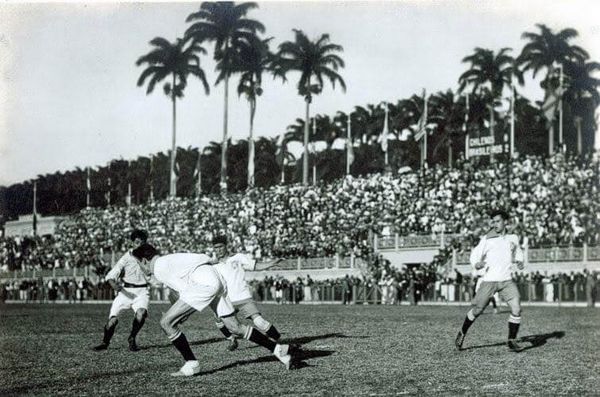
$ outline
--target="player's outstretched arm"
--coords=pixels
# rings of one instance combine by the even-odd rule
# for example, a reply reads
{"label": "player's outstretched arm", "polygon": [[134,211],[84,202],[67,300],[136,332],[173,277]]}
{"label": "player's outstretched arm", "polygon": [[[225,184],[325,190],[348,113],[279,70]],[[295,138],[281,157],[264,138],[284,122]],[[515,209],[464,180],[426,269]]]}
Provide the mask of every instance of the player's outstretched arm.
{"label": "player's outstretched arm", "polygon": [[268,269],[282,262],[284,258],[277,258],[277,259],[266,261],[257,262],[255,265],[255,271],[267,270]]}

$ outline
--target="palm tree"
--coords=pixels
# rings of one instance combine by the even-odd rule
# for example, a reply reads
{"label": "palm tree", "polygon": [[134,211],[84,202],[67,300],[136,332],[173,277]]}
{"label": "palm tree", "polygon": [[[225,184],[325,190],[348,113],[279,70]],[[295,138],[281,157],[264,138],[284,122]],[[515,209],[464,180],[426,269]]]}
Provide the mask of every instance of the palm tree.
{"label": "palm tree", "polygon": [[569,41],[578,36],[578,32],[574,29],[570,28],[564,29],[557,33],[555,33],[544,24],[536,24],[541,33],[524,32],[521,37],[529,41],[523,48],[520,55],[517,57],[516,62],[523,71],[527,71],[532,70],[534,79],[539,70],[545,69],[547,73],[544,80],[551,76],[555,64],[563,64],[568,61],[571,62],[581,62],[589,58],[588,54],[585,50],[578,46],[569,44]]}
{"label": "palm tree", "polygon": [[[576,142],[578,152],[581,153],[583,149],[582,122],[589,126],[594,126],[594,114],[595,110],[600,103],[600,95],[597,88],[600,87],[600,79],[594,77],[600,70],[600,63],[594,62],[569,62],[565,64],[565,90],[563,96],[570,109],[573,116],[577,133]],[[595,145],[584,145],[591,148]]]}
{"label": "palm tree", "polygon": [[[559,84],[554,72],[557,66],[563,68],[568,63],[582,63],[590,57],[585,50],[578,46],[568,43],[573,39],[577,37],[578,33],[575,29],[567,28],[555,33],[550,28],[543,24],[535,24],[540,33],[530,32],[524,32],[521,37],[528,41],[517,58],[517,62],[523,71],[532,71],[533,77],[541,70],[545,70],[546,74],[539,84],[548,92],[550,88],[555,89]],[[554,131],[552,120],[547,120],[550,125],[549,134],[550,151],[553,151],[552,147]],[[558,137],[561,139],[562,135]]]}
{"label": "palm tree", "polygon": [[263,24],[255,20],[246,17],[249,11],[258,7],[257,3],[251,2],[236,4],[232,2],[202,2],[199,11],[191,14],[187,17],[186,22],[193,22],[186,32],[185,37],[197,42],[209,41],[215,43],[214,52],[214,58],[217,62],[217,69],[219,73],[215,86],[224,81],[224,106],[223,135],[221,155],[221,164],[220,187],[222,191],[227,189],[227,160],[226,156],[228,139],[228,94],[229,78],[237,71],[235,63],[239,60],[238,53],[241,44],[253,45],[258,41],[257,32],[264,33],[265,29]]}
{"label": "palm tree", "polygon": [[149,65],[143,71],[137,82],[137,86],[143,86],[147,78],[150,78],[147,89],[146,94],[153,92],[155,85],[165,79],[170,77],[171,81],[164,84],[163,89],[165,94],[172,99],[172,142],[170,164],[170,173],[169,196],[176,196],[175,160],[176,154],[176,98],[182,98],[187,84],[187,78],[190,74],[195,76],[202,82],[206,95],[210,92],[204,71],[200,66],[200,59],[198,55],[206,53],[199,43],[193,42],[186,46],[186,41],[178,38],[173,44],[161,37],[157,37],[149,42],[154,48],[147,54],[139,58],[136,62],[137,67],[143,64]]}
{"label": "palm tree", "polygon": [[295,42],[286,41],[279,46],[278,59],[276,67],[276,74],[285,80],[288,72],[293,71],[301,72],[300,78],[297,87],[299,95],[304,97],[306,105],[304,136],[303,183],[308,184],[308,152],[309,120],[309,108],[313,95],[317,95],[321,92],[324,85],[323,76],[328,78],[334,88],[337,81],[345,92],[346,88],[344,80],[336,71],[344,67],[344,61],[336,53],[344,51],[341,45],[330,43],[329,34],[322,34],[320,38],[314,41],[309,40],[305,33],[300,30],[294,29],[295,37]]}
{"label": "palm tree", "polygon": [[512,49],[508,48],[501,48],[496,55],[493,50],[476,47],[472,55],[466,57],[461,61],[465,63],[470,63],[470,68],[459,77],[459,92],[463,92],[467,86],[471,86],[473,94],[479,89],[479,95],[489,95],[490,99],[490,128],[492,135],[494,132],[494,110],[497,100],[501,97],[504,87],[512,85],[513,75],[517,78],[520,84],[523,84],[523,78],[515,64],[514,58],[507,54]]}
{"label": "palm tree", "polygon": [[455,101],[455,96],[451,89],[444,92],[440,92],[432,96],[430,100],[431,102],[429,113],[429,120],[435,124],[435,133],[434,137],[438,143],[433,143],[433,157],[435,158],[440,147],[446,146],[447,150],[447,155],[448,167],[452,167],[453,157],[453,147],[461,131],[464,120],[464,116],[465,108],[460,101]]}
{"label": "palm tree", "polygon": [[238,86],[238,95],[244,94],[250,105],[250,119],[248,145],[248,174],[247,183],[248,187],[253,187],[255,182],[254,173],[255,165],[254,167],[255,149],[253,133],[254,119],[256,111],[257,98],[262,94],[263,90],[261,86],[263,73],[272,69],[273,56],[268,49],[270,38],[254,43],[245,43],[240,46],[238,65],[236,65],[241,73],[240,80]]}

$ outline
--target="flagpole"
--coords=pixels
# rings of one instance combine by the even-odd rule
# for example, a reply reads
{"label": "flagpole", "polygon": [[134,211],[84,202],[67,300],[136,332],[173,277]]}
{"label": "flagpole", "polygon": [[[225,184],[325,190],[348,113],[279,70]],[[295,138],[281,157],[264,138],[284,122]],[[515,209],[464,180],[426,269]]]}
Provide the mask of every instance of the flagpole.
{"label": "flagpole", "polygon": [[108,190],[107,193],[106,198],[107,202],[107,206],[110,206],[111,204],[111,184],[110,169],[110,165],[109,168],[109,175],[107,179]]}
{"label": "flagpole", "polygon": [[150,160],[150,176],[149,174],[150,180],[150,192],[149,201],[152,202],[154,201],[154,197],[153,180],[154,175],[153,168],[153,161],[154,155],[151,155]]}
{"label": "flagpole", "polygon": [[514,144],[515,122],[515,113],[514,109],[515,105],[515,96],[514,81],[514,77],[515,76],[511,75],[511,102],[510,107],[511,107],[510,130],[510,147],[509,156],[512,160],[514,153]]}
{"label": "flagpole", "polygon": [[469,95],[470,94],[466,93],[466,104],[465,121],[463,127],[463,129],[465,133],[465,160],[469,160],[469,137],[468,128],[469,112],[470,108],[469,103]]}
{"label": "flagpole", "polygon": [[564,151],[565,147],[563,147],[563,115],[562,96],[563,74],[563,68],[562,64],[559,64],[559,88],[558,92],[559,96],[559,146],[560,150]]}
{"label": "flagpole", "polygon": [[388,121],[388,103],[384,101],[379,105],[383,104],[385,113],[384,116],[383,128],[378,140],[380,141],[381,148],[384,153],[384,163],[387,168],[388,162],[388,136],[389,132]]}
{"label": "flagpole", "polygon": [[388,134],[389,122],[388,118],[389,118],[388,108],[388,104],[389,103],[385,102],[385,138],[384,136],[385,142],[385,164],[387,167],[388,163]]}
{"label": "flagpole", "polygon": [[316,115],[313,119],[313,139],[311,140],[312,164],[312,173],[313,185],[316,185],[316,172],[315,151],[315,145],[314,141],[316,134]]}
{"label": "flagpole", "polygon": [[351,116],[350,112],[347,116],[347,143],[346,170],[346,175],[349,175],[350,173],[351,160],[350,158],[351,154],[350,151],[352,150],[351,125]]}
{"label": "flagpole", "polygon": [[197,169],[198,177],[196,187],[196,192],[197,196],[200,196],[202,192],[201,182],[202,182],[201,162],[201,152],[199,148],[198,153]]}
{"label": "flagpole", "polygon": [[128,161],[127,164],[127,176],[128,184],[127,199],[126,199],[128,208],[130,205],[131,207],[131,189],[130,170],[130,161]]}
{"label": "flagpole", "polygon": [[422,168],[426,165],[427,159],[427,130],[426,128],[427,124],[427,120],[428,114],[427,116],[428,108],[426,91],[424,88],[423,91],[424,105],[423,120],[424,136],[422,156],[422,162],[421,166]]}
{"label": "flagpole", "polygon": [[86,188],[86,207],[89,208],[90,206],[90,193],[91,189],[90,172],[90,167],[87,167],[87,171]]}
{"label": "flagpole", "polygon": [[37,182],[35,179],[33,182],[33,210],[32,208],[33,216],[32,225],[33,233],[33,237],[37,236]]}

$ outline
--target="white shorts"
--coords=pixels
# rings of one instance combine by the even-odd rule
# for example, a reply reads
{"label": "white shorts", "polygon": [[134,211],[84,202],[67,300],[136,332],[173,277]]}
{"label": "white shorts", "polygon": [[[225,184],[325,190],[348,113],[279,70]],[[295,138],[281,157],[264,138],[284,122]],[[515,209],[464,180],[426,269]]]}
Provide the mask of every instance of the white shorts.
{"label": "white shorts", "polygon": [[190,275],[189,283],[186,289],[179,292],[181,300],[199,312],[203,310],[208,306],[214,307],[216,301],[216,311],[218,316],[225,316],[234,312],[233,306],[226,296],[226,292],[225,283],[214,268],[208,265],[203,265],[196,268]]}
{"label": "white shorts", "polygon": [[247,284],[245,282],[243,286],[232,285],[228,285],[227,294],[228,297],[233,304],[243,303],[248,301],[253,300],[252,294]]}
{"label": "white shorts", "polygon": [[139,309],[143,309],[147,310],[149,303],[149,292],[147,288],[143,287],[139,288],[124,288],[124,290],[137,296],[133,299],[130,299],[121,292],[118,293],[113,302],[110,309],[109,318],[117,316],[122,310],[131,309],[135,312]]}

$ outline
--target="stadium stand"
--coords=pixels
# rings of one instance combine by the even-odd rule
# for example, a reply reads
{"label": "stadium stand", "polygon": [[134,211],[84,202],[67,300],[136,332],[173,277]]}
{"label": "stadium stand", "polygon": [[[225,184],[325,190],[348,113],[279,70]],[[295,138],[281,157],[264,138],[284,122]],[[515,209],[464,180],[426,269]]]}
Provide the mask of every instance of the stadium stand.
{"label": "stadium stand", "polygon": [[[530,156],[512,161],[510,168],[510,186],[507,182],[506,163],[498,162],[483,166],[464,161],[454,168],[437,167],[395,176],[388,173],[356,178],[350,176],[331,184],[314,186],[291,185],[275,186],[268,189],[251,189],[244,193],[170,199],[125,207],[88,208],[57,225],[55,234],[38,237],[7,237],[0,239],[0,265],[6,277],[12,277],[14,270],[68,269],[90,267],[100,275],[126,247],[126,236],[134,227],[149,230],[152,242],[163,252],[188,251],[202,252],[207,249],[214,233],[227,233],[235,251],[251,252],[256,258],[275,257],[289,258],[272,271],[304,271],[290,274],[304,277],[311,272],[334,268],[341,276],[347,271],[355,275],[361,272],[364,279],[372,277],[376,284],[385,278],[375,250],[399,248],[431,247],[438,252],[430,264],[432,274],[446,275],[439,268],[464,263],[470,247],[485,230],[484,209],[499,207],[510,208],[514,216],[514,233],[527,238],[529,262],[600,260],[598,245],[600,234],[599,163],[591,158],[565,157],[560,154],[548,158]],[[423,276],[419,283],[430,284],[438,281],[435,276]],[[388,268],[387,275],[401,270]]]}

